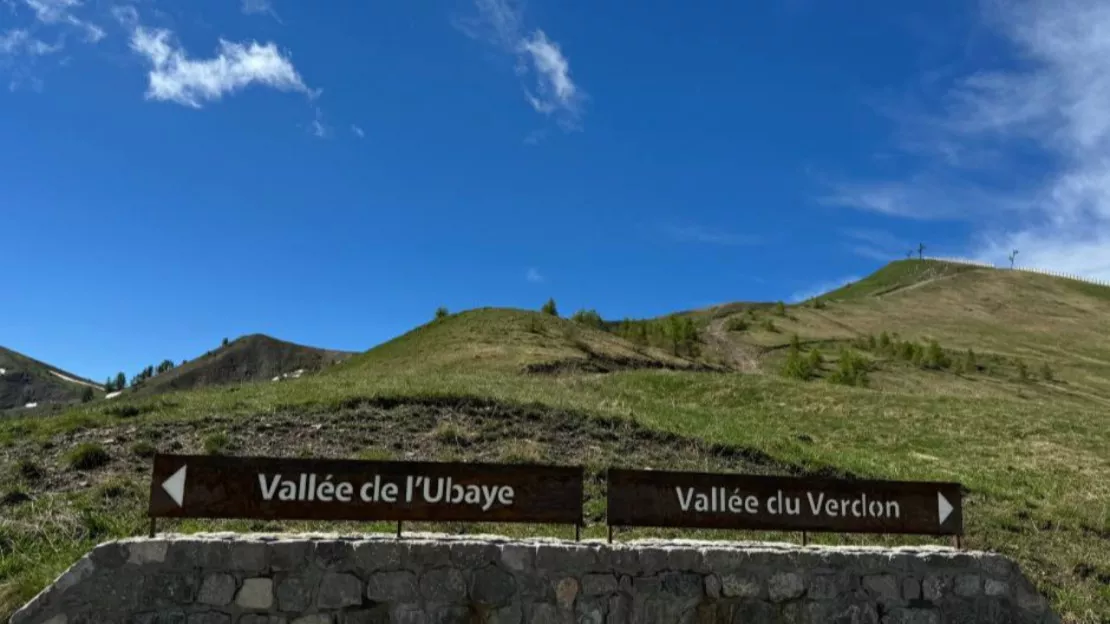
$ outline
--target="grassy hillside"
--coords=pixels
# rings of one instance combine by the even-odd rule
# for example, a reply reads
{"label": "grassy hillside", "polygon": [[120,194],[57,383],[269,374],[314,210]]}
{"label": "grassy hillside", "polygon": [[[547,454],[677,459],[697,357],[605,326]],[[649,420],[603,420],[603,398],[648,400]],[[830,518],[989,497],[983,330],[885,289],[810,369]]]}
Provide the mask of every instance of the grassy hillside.
{"label": "grassy hillside", "polygon": [[241,337],[217,349],[191,361],[145,380],[134,390],[139,393],[150,394],[256,381],[269,381],[276,377],[301,371],[315,372],[349,357],[351,353],[314,348],[283,341],[260,333]]}
{"label": "grassy hillside", "polygon": [[0,399],[0,411],[15,408],[21,408],[30,402],[42,405],[74,402],[79,400],[86,388],[93,388],[97,396],[103,395],[101,386],[91,381],[0,346]]}
{"label": "grassy hillside", "polygon": [[[527,311],[478,309],[436,321],[314,376],[291,381],[194,390],[83,406],[56,417],[0,421],[0,616],[31,595],[98,540],[141,532],[149,454],[156,448],[169,451],[352,457],[442,458],[582,463],[590,470],[587,505],[590,538],[604,535],[600,470],[606,465],[962,481],[965,485],[966,546],[1013,555],[1069,622],[1104,622],[1110,607],[1110,439],[1105,362],[1110,360],[1110,298],[1070,282],[1012,272],[897,263],[894,268],[912,275],[830,300],[824,307],[752,305],[689,313],[698,318],[704,347],[700,363],[626,341],[604,331]],[[935,340],[954,358],[971,346],[979,357],[975,368],[928,368],[867,345],[866,337],[886,331],[901,341]],[[827,355],[819,374],[806,382],[778,374],[795,332],[802,352],[818,348]],[[840,386],[829,381],[843,347],[871,362],[868,387]],[[299,523],[168,522],[169,530],[213,528],[276,530],[304,527]],[[829,535],[811,536],[824,543],[936,543],[935,538]],[[413,527],[568,535],[566,527],[481,527],[417,525]],[[637,531],[629,534],[745,537],[729,533]],[[381,530],[387,526],[335,524],[342,531]],[[1014,360],[1021,356],[1035,373],[1022,379]],[[1042,360],[1056,371],[1051,381],[1036,374]],[[797,536],[761,533],[746,537],[796,540]]]}

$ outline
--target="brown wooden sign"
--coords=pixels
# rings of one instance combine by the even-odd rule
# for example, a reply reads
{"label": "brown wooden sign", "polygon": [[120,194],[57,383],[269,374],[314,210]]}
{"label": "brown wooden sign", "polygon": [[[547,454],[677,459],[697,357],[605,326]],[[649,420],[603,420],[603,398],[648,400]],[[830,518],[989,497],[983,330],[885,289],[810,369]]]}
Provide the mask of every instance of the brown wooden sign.
{"label": "brown wooden sign", "polygon": [[148,516],[159,517],[388,521],[471,521],[581,524],[582,517],[583,470],[579,467],[417,462],[395,462],[207,456],[156,455]]}
{"label": "brown wooden sign", "polygon": [[610,469],[608,473],[608,523],[612,526],[682,527],[732,529],[929,534],[934,535],[961,535],[963,531],[961,489],[959,483],[905,482],[864,480],[842,480]]}

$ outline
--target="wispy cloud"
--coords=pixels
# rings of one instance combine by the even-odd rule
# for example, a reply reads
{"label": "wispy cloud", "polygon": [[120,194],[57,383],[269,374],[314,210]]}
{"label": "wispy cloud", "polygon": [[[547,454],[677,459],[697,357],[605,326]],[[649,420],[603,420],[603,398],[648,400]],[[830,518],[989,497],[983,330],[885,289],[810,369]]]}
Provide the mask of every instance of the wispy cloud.
{"label": "wispy cloud", "polygon": [[26,29],[13,29],[0,34],[0,57],[10,57],[22,55],[41,56],[56,53],[63,49],[63,45],[60,41],[54,44],[49,44],[32,36]]}
{"label": "wispy cloud", "polygon": [[315,107],[315,116],[309,127],[310,132],[314,137],[322,139],[327,138],[331,135],[331,128],[325,124],[322,111],[319,107]]}
{"label": "wispy cloud", "polygon": [[854,275],[837,279],[823,281],[801,290],[794,292],[789,299],[789,303],[796,303],[806,301],[837,289],[850,283],[857,281],[862,278]]}
{"label": "wispy cloud", "polygon": [[508,0],[474,0],[479,16],[458,20],[455,25],[468,36],[489,42],[516,58],[518,75],[532,77],[532,86],[524,88],[525,99],[535,111],[553,118],[563,129],[579,129],[583,104],[587,96],[572,79],[569,60],[558,43],[550,39],[544,31],[539,29],[526,32],[523,26],[523,13],[519,4]]}
{"label": "wispy cloud", "polygon": [[661,231],[672,240],[683,243],[690,243],[733,246],[752,245],[759,243],[758,237],[734,233],[721,229],[697,225],[684,224],[686,225],[666,224],[660,227]]}
{"label": "wispy cloud", "polygon": [[970,220],[976,232],[970,254],[990,262],[1003,262],[1011,249],[1018,248],[1024,264],[1110,279],[1110,109],[1105,105],[1110,99],[1110,9],[1103,0],[984,0],[988,25],[1008,43],[1018,64],[989,66],[930,85],[922,95],[924,105],[898,117],[902,130],[900,148],[921,162],[919,171],[904,178],[873,181],[851,181],[829,194],[825,201],[901,217],[938,217]]}
{"label": "wispy cloud", "polygon": [[352,134],[358,138],[361,139],[365,137],[365,132],[360,126],[352,124],[350,127]]}
{"label": "wispy cloud", "polygon": [[96,43],[105,37],[105,31],[94,23],[78,18],[73,12],[83,5],[80,0],[24,0],[25,4],[33,11],[37,20],[45,24],[68,24],[83,31],[87,41]]}
{"label": "wispy cloud", "polygon": [[267,15],[280,22],[280,18],[277,14],[269,0],[241,0],[241,9],[244,14],[251,15]]}
{"label": "wispy cloud", "polygon": [[164,29],[148,29],[138,25],[131,36],[131,49],[145,59],[151,67],[146,98],[154,100],[171,102],[197,108],[252,85],[260,85],[283,91],[301,93],[311,97],[312,93],[298,73],[289,57],[281,52],[274,43],[260,44],[256,42],[236,43],[220,39],[216,56],[201,60],[191,59],[183,48],[175,42],[171,32]]}
{"label": "wispy cloud", "polygon": [[534,283],[541,283],[545,282],[545,277],[535,268],[529,268],[526,273],[525,278],[527,282]]}

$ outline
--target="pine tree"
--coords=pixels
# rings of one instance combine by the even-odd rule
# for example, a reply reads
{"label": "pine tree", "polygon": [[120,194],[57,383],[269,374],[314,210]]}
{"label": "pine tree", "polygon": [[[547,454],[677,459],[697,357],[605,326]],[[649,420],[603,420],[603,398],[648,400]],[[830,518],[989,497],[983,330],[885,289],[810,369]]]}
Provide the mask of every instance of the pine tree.
{"label": "pine tree", "polygon": [[1022,382],[1026,382],[1029,381],[1029,372],[1027,366],[1023,360],[1019,359],[1016,362],[1018,373],[1019,380]]}
{"label": "pine tree", "polygon": [[1041,377],[1045,380],[1050,382],[1054,381],[1054,376],[1053,372],[1051,368],[1047,362],[1042,364],[1040,371]]}
{"label": "pine tree", "polygon": [[778,301],[775,306],[775,314],[779,316],[786,316],[786,309],[784,304],[782,301]]}
{"label": "pine tree", "polygon": [[555,300],[553,298],[549,298],[549,299],[541,308],[542,313],[554,316],[559,316]]}
{"label": "pine tree", "polygon": [[931,340],[928,344],[925,352],[922,357],[922,365],[926,368],[937,370],[942,369],[947,367],[949,363],[946,355],[935,340]]}
{"label": "pine tree", "polygon": [[977,371],[977,366],[976,357],[974,351],[969,348],[965,355],[963,363],[963,368],[966,373],[972,373]]}
{"label": "pine tree", "polygon": [[107,394],[115,390],[115,381],[113,377],[108,377],[104,385],[104,389]]}
{"label": "pine tree", "polygon": [[884,352],[890,350],[892,343],[890,336],[885,330],[880,334],[879,341],[879,346]]}
{"label": "pine tree", "polygon": [[82,403],[86,403],[90,401],[94,398],[94,392],[92,387],[85,386],[82,392],[80,399]]}
{"label": "pine tree", "polygon": [[221,346],[227,346],[229,343],[229,339],[226,337],[222,339]]}
{"label": "pine tree", "polygon": [[127,383],[126,376],[123,372],[118,372],[116,378],[114,389],[117,391],[121,391],[125,388]]}
{"label": "pine tree", "polygon": [[441,306],[436,309],[435,314],[435,319],[441,319],[446,317],[449,315],[448,308]]}

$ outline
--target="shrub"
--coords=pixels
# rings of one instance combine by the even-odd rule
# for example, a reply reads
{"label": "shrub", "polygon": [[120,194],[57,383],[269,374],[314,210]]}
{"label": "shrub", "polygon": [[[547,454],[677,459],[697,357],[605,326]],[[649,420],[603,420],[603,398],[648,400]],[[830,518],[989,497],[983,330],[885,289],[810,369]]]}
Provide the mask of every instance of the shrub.
{"label": "shrub", "polygon": [[555,300],[553,298],[549,298],[549,299],[541,308],[541,312],[553,316],[559,316]]}
{"label": "shrub", "polygon": [[500,453],[500,460],[506,463],[523,464],[534,464],[542,462],[544,458],[543,448],[541,444],[532,440],[522,439],[510,439]]}
{"label": "shrub", "polygon": [[791,349],[781,371],[785,377],[803,380],[807,380],[812,376],[813,370],[808,359],[802,356],[801,352],[796,349]]}
{"label": "shrub", "polygon": [[777,316],[784,317],[786,316],[786,310],[785,305],[782,301],[778,301],[775,305],[775,313]]}
{"label": "shrub", "polygon": [[885,330],[879,335],[878,345],[881,350],[885,351],[889,351],[892,346],[892,342],[889,334]]}
{"label": "shrub", "polygon": [[823,357],[821,353],[818,349],[814,349],[809,352],[808,357],[809,364],[812,370],[814,371],[818,370],[823,362]]}
{"label": "shrub", "polygon": [[132,454],[141,458],[149,458],[154,456],[157,450],[154,444],[148,441],[142,440],[144,441],[139,441],[132,445],[131,450]]}
{"label": "shrub", "polygon": [[824,309],[826,306],[825,302],[820,298],[814,298],[812,305],[816,309]]}
{"label": "shrub", "polygon": [[878,342],[876,338],[873,334],[869,334],[867,338],[867,348],[872,351],[876,350],[878,346]]}
{"label": "shrub", "polygon": [[748,329],[750,323],[743,317],[735,316],[728,319],[725,326],[727,331],[744,331]]}
{"label": "shrub", "polygon": [[778,330],[774,323],[772,319],[766,317],[761,323],[761,327],[765,330],[771,332],[777,332]]}
{"label": "shrub", "polygon": [[921,358],[921,364],[924,368],[938,370],[947,368],[950,364],[950,360],[935,340],[931,340],[925,350]]}
{"label": "shrub", "polygon": [[80,399],[82,403],[86,403],[90,401],[94,398],[94,392],[92,387],[85,386],[82,392]]}
{"label": "shrub", "polygon": [[907,341],[898,344],[897,349],[897,353],[900,358],[906,361],[915,363],[920,360],[920,349],[918,345],[912,342]]}
{"label": "shrub", "polygon": [[436,309],[435,314],[435,319],[443,319],[449,315],[448,308],[441,306]]}
{"label": "shrub", "polygon": [[229,339],[226,337],[222,339],[221,346],[228,346],[229,344]]}
{"label": "shrub", "polygon": [[1047,362],[1042,364],[1040,370],[1040,374],[1043,379],[1050,382],[1054,381],[1054,376],[1053,372],[1051,368]]}
{"label": "shrub", "polygon": [[583,325],[593,327],[599,329],[604,329],[604,322],[601,316],[595,310],[589,309],[583,309],[574,313],[571,317],[572,321]]}
{"label": "shrub", "polygon": [[868,379],[867,374],[869,366],[866,360],[849,349],[842,349],[837,368],[828,378],[829,382],[843,385],[858,386],[864,387],[868,385]]}
{"label": "shrub", "polygon": [[1025,382],[1029,381],[1030,377],[1029,373],[1028,368],[1024,361],[1020,359],[1016,359],[1016,365],[1018,373],[1018,377],[1021,382]]}
{"label": "shrub", "polygon": [[230,446],[231,441],[228,435],[224,432],[215,432],[205,437],[203,441],[203,449],[206,454],[216,455],[224,453]]}
{"label": "shrub", "polygon": [[111,461],[111,456],[103,447],[98,444],[86,442],[79,445],[70,451],[67,456],[67,462],[70,468],[76,470],[91,470],[105,466]]}
{"label": "shrub", "polygon": [[973,350],[969,348],[966,352],[963,359],[962,367],[965,372],[970,373],[975,372],[977,368],[976,356]]}
{"label": "shrub", "polygon": [[791,337],[790,349],[794,351],[800,351],[801,347],[800,341],[799,337],[797,333],[793,333]]}

